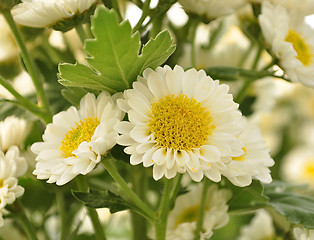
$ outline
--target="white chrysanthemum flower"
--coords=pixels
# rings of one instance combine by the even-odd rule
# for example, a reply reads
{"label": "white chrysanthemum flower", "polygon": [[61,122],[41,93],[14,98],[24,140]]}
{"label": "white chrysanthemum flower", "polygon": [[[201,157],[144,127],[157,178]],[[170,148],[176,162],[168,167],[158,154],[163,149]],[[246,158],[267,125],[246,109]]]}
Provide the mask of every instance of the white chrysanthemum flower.
{"label": "white chrysanthemum flower", "polygon": [[295,240],[314,240],[314,230],[312,229],[307,229],[303,227],[296,227],[293,229],[293,233]]}
{"label": "white chrysanthemum flower", "polygon": [[242,227],[240,235],[237,239],[238,240],[261,240],[272,239],[276,239],[276,233],[273,225],[272,218],[265,210],[259,210],[252,220],[251,221],[249,225]]}
{"label": "white chrysanthemum flower", "polygon": [[4,208],[8,204],[12,204],[15,200],[17,198],[23,195],[24,191],[22,187],[18,185],[18,181],[17,178],[25,173],[27,169],[27,164],[24,158],[20,157],[18,148],[16,146],[12,146],[5,154],[0,150],[0,209]]}
{"label": "white chrysanthemum flower", "polygon": [[233,102],[232,95],[228,93],[228,86],[223,84],[219,85],[219,80],[213,80],[202,70],[198,71],[191,69],[185,72],[181,67],[177,66],[172,70],[169,66],[159,67],[155,71],[147,68],[143,73],[143,77],[138,77],[138,81],[133,83],[133,89],[126,90],[124,94],[125,100],[120,99],[118,103],[119,107],[128,114],[129,122],[124,121],[117,125],[116,130],[122,134],[118,139],[118,144],[127,146],[124,151],[131,155],[130,162],[133,166],[142,163],[146,167],[153,166],[153,176],[156,181],[165,175],[169,179],[174,177],[177,172],[181,173],[188,172],[194,181],[201,181],[204,175],[210,179],[217,182],[221,180],[221,171],[226,169],[225,163],[221,161],[221,157],[234,156],[239,156],[243,154],[241,141],[236,137],[242,130],[241,114],[238,110],[238,104]]}
{"label": "white chrysanthemum flower", "polygon": [[79,111],[73,106],[66,111],[63,111],[53,116],[53,122],[48,124],[43,136],[44,142],[33,143],[31,150],[38,155],[36,158],[36,168],[33,173],[40,179],[48,179],[47,183],[52,183],[56,182],[57,185],[62,185],[67,183],[79,174],[85,175],[94,169],[97,163],[101,162],[101,155],[103,155],[115,145],[118,134],[114,131],[113,126],[119,122],[123,116],[121,112],[115,103],[117,95],[111,97],[107,92],[102,92],[96,99],[94,95],[90,93],[87,94],[81,99]]}
{"label": "white chrysanthemum flower", "polygon": [[[194,186],[191,191],[186,194],[179,196],[176,200],[174,208],[169,214],[167,225],[166,240],[193,240],[199,215],[200,207],[200,201],[202,193],[202,183],[198,186]],[[223,227],[228,223],[229,219],[227,202],[231,196],[231,191],[223,189],[219,191],[217,185],[213,185],[209,186],[205,204],[206,202],[202,228],[200,235],[200,240],[209,239],[213,234],[213,230]]]}
{"label": "white chrysanthemum flower", "polygon": [[282,170],[283,178],[288,181],[292,183],[301,184],[308,184],[313,190],[314,186],[314,151],[312,146],[308,147],[300,147],[293,150],[287,154],[283,160],[282,166]]}
{"label": "white chrysanthemum flower", "polygon": [[229,158],[226,162],[230,162],[227,165],[227,169],[223,171],[223,175],[225,176],[235,185],[242,187],[250,185],[253,179],[257,179],[265,183],[270,183],[272,180],[270,173],[269,167],[274,166],[274,161],[271,157],[268,149],[264,141],[260,131],[258,127],[252,122],[248,122],[244,129],[244,131],[239,135],[239,139],[244,143],[243,149],[244,153],[242,156]]}
{"label": "white chrysanthemum flower", "polygon": [[187,13],[193,13],[201,16],[205,16],[209,19],[214,19],[223,16],[231,14],[241,7],[245,5],[246,4],[246,0],[227,0],[223,1],[219,0],[179,0],[179,2]]}
{"label": "white chrysanthemum flower", "polygon": [[314,30],[309,25],[305,24],[304,19],[302,18],[294,12],[290,12],[281,5],[271,4],[268,0],[262,3],[262,13],[259,17],[259,22],[261,26],[263,34],[267,43],[271,46],[272,53],[279,59],[279,64],[291,80],[302,83],[308,86],[314,86]]}
{"label": "white chrysanthemum flower", "polygon": [[15,145],[21,147],[23,144],[26,137],[29,132],[29,125],[27,121],[23,119],[20,119],[14,116],[10,116],[5,119],[5,120],[0,122],[0,149],[4,152],[6,152],[11,146]]}
{"label": "white chrysanthemum flower", "polygon": [[78,14],[82,14],[90,9],[92,5],[96,3],[96,0],[40,0],[22,0],[22,2],[14,7],[12,11],[13,16],[15,21],[20,24],[32,27],[36,27],[40,28],[47,27],[51,27],[55,25],[60,21],[63,21],[71,18]]}

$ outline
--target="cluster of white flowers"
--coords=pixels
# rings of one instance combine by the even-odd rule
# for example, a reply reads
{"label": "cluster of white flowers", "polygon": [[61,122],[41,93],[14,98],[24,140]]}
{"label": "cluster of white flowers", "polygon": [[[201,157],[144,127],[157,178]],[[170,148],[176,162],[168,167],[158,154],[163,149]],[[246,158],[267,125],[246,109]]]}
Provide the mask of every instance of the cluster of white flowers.
{"label": "cluster of white flowers", "polygon": [[33,143],[31,150],[38,155],[36,159],[37,163],[34,172],[38,179],[48,179],[47,182],[52,183],[56,182],[57,185],[62,185],[67,183],[79,174],[86,174],[92,171],[101,160],[101,156],[105,154],[115,145],[118,134],[114,131],[113,126],[117,124],[121,119],[123,115],[116,105],[115,102],[119,94],[112,97],[107,92],[103,92],[96,98],[93,94],[89,93],[82,98],[80,104],[80,109],[78,110],[73,106],[68,109],[57,114],[53,118],[53,122],[47,125],[43,138],[44,142]]}
{"label": "cluster of white flowers", "polygon": [[78,0],[59,0],[55,1],[37,0],[22,0],[22,2],[14,7],[12,13],[16,22],[23,25],[33,27],[43,28],[44,27],[50,27],[54,25],[59,21],[72,18],[76,14],[81,14],[86,11],[94,4],[95,4],[96,0],[84,0],[86,1]]}
{"label": "cluster of white flowers", "polygon": [[212,19],[230,14],[234,12],[237,9],[245,5],[247,1],[243,0],[230,0],[226,1],[214,0],[180,0],[179,2],[181,3],[185,11],[188,12],[196,14],[201,16],[205,16],[209,19]]}
{"label": "cluster of white flowers", "polygon": [[0,226],[4,225],[3,224],[3,219],[2,215],[7,213],[5,208],[8,204],[12,204],[18,197],[22,196],[24,192],[24,188],[18,185],[18,177],[23,175],[27,169],[27,163],[24,157],[20,156],[20,151],[18,147],[22,145],[28,132],[28,127],[26,121],[24,120],[13,117],[7,117],[4,121],[0,122]]}
{"label": "cluster of white flowers", "polygon": [[294,11],[294,9],[290,9],[280,4],[273,4],[269,1],[263,1],[262,6],[262,12],[258,19],[264,36],[267,43],[271,46],[271,50],[276,57],[278,57],[280,66],[285,70],[285,72],[290,79],[297,82],[301,82],[306,85],[314,87],[314,83],[313,79],[314,75],[314,56],[313,52],[314,46],[314,31],[310,26],[305,23],[304,16],[298,14],[298,11]]}
{"label": "cluster of white flowers", "polygon": [[[199,215],[200,207],[200,197],[202,194],[202,184],[196,186],[192,186],[189,192],[177,198],[173,210],[169,214],[166,237],[167,240],[193,240]],[[227,201],[231,198],[231,191],[224,189],[218,189],[217,185],[211,185],[208,189],[206,197],[203,224],[201,228],[200,239],[209,239],[213,234],[213,230],[221,228],[227,224],[229,220]]]}
{"label": "cluster of white flowers", "polygon": [[245,121],[238,110],[238,105],[232,101],[232,95],[228,93],[228,86],[213,80],[202,70],[198,71],[191,69],[185,72],[181,67],[177,66],[172,70],[170,67],[158,68],[154,71],[150,69],[145,70],[142,77],[133,83],[133,89],[125,91],[124,98],[118,101],[120,108],[128,113],[129,121],[118,124],[116,128],[121,135],[118,139],[118,144],[127,146],[125,152],[131,155],[130,163],[134,165],[142,163],[145,168],[153,165],[153,176],[156,181],[164,176],[171,179],[178,173],[188,173],[194,181],[201,181],[204,175],[211,180],[217,182],[221,180],[221,173],[239,186],[248,186],[254,177],[268,183],[272,180],[267,167],[272,166],[274,162],[269,155],[260,133],[252,127],[245,127]]}

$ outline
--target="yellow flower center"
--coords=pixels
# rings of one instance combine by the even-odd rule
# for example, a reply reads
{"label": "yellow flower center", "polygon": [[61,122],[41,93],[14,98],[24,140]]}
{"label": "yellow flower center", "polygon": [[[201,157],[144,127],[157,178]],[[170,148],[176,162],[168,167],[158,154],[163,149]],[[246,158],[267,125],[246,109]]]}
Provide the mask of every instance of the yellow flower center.
{"label": "yellow flower center", "polygon": [[170,148],[177,150],[190,150],[194,148],[198,148],[207,143],[209,135],[212,135],[212,131],[216,126],[212,123],[213,119],[210,117],[210,113],[198,101],[183,94],[181,94],[176,96],[172,95],[160,99],[156,102],[152,104],[152,119],[149,125],[149,132],[154,133],[154,137],[159,147]]}
{"label": "yellow flower center", "polygon": [[232,160],[235,161],[243,161],[244,160],[247,153],[247,151],[246,147],[243,147],[242,149],[244,152],[241,156],[237,157],[232,157]]}
{"label": "yellow flower center", "polygon": [[4,180],[2,179],[0,179],[0,187],[1,189],[4,185]]}
{"label": "yellow flower center", "polygon": [[192,206],[184,210],[178,217],[176,222],[176,226],[180,225],[178,224],[186,223],[197,222],[199,217],[199,214],[200,206],[198,205],[194,206]]}
{"label": "yellow flower center", "polygon": [[59,149],[61,152],[61,156],[65,158],[71,157],[75,157],[75,156],[72,152],[76,149],[77,149],[80,144],[85,141],[90,142],[92,137],[94,134],[96,128],[100,123],[100,122],[97,118],[89,117],[84,119],[84,121],[79,120],[81,121],[79,123],[75,122],[76,126],[76,128],[71,128],[71,130],[66,134],[61,142],[61,145]]}
{"label": "yellow flower center", "polygon": [[314,180],[314,160],[313,158],[311,162],[307,162],[304,167],[303,172],[305,178],[310,180]]}
{"label": "yellow flower center", "polygon": [[286,37],[285,41],[292,43],[294,49],[297,53],[297,59],[298,59],[306,66],[310,65],[312,61],[312,58],[313,54],[311,52],[312,50],[310,46],[308,46],[304,40],[301,35],[296,32],[292,30],[289,30],[289,32],[287,36]]}

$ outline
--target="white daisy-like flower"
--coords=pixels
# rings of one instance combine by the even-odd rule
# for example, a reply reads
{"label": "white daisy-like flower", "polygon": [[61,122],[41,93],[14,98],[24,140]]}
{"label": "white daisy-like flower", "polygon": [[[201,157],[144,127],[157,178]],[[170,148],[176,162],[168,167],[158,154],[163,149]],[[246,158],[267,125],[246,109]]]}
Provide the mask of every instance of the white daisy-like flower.
{"label": "white daisy-like flower", "polygon": [[36,158],[36,168],[33,173],[40,179],[48,179],[47,183],[52,183],[56,182],[57,185],[62,185],[67,183],[79,174],[85,175],[94,169],[97,163],[101,162],[101,155],[103,155],[115,145],[118,134],[114,131],[113,126],[119,122],[123,116],[115,102],[118,95],[111,96],[106,92],[102,92],[97,98],[91,93],[86,94],[80,101],[80,109],[78,110],[73,106],[66,111],[63,111],[53,116],[53,122],[47,125],[43,138],[44,142],[39,142],[32,145],[31,150],[38,155]]}
{"label": "white daisy-like flower", "polygon": [[[193,240],[199,215],[200,207],[200,201],[202,193],[202,183],[197,186],[193,186],[190,192],[180,196],[176,199],[174,209],[169,214],[167,225],[166,240]],[[209,239],[213,234],[213,230],[223,227],[228,223],[229,219],[227,202],[231,196],[231,191],[224,189],[219,190],[217,185],[213,184],[208,189],[205,204],[206,202],[203,220],[202,231],[200,234],[200,240]]]}
{"label": "white daisy-like flower", "polygon": [[2,209],[8,204],[12,204],[15,200],[17,198],[23,195],[24,191],[23,187],[19,186],[17,178],[25,173],[27,169],[27,164],[24,158],[19,156],[19,151],[16,146],[12,146],[5,154],[0,150],[0,209]]}
{"label": "white daisy-like flower", "polygon": [[228,86],[223,84],[219,85],[219,80],[213,80],[202,70],[191,69],[185,72],[181,67],[177,66],[172,70],[169,66],[159,67],[155,71],[147,68],[143,73],[143,77],[139,76],[137,81],[133,83],[133,89],[125,90],[124,95],[125,99],[118,100],[119,107],[128,114],[129,121],[122,122],[116,126],[116,130],[122,134],[117,141],[120,145],[127,146],[124,151],[131,155],[130,164],[135,165],[142,163],[145,168],[153,165],[153,176],[156,181],[164,176],[169,179],[174,177],[177,172],[181,173],[188,172],[194,181],[201,181],[204,175],[213,181],[221,181],[221,171],[226,170],[226,165],[220,158],[229,156],[236,157],[243,154],[243,145],[237,136],[242,130],[241,114],[238,110],[238,104],[233,102],[232,95],[228,93]]}
{"label": "white daisy-like flower", "polygon": [[262,13],[259,17],[259,22],[266,41],[271,47],[273,53],[279,60],[279,64],[284,70],[287,75],[291,80],[302,83],[308,86],[314,86],[314,30],[304,22],[304,18],[302,18],[295,12],[289,11],[281,5],[272,4],[268,1],[264,1],[262,4]]}
{"label": "white daisy-like flower", "polygon": [[273,239],[277,239],[275,229],[273,225],[272,217],[264,210],[259,210],[252,220],[251,220],[250,224],[245,226],[241,228],[241,232],[239,238],[238,236],[237,240],[260,240]]}
{"label": "white daisy-like flower", "polygon": [[30,129],[29,124],[26,120],[18,118],[14,116],[10,116],[5,119],[5,120],[0,122],[0,149],[4,152],[6,152],[11,146],[15,145],[19,147],[21,147]]}
{"label": "white daisy-like flower", "polygon": [[268,149],[264,141],[260,131],[258,127],[252,122],[247,122],[243,132],[239,135],[239,139],[245,144],[243,148],[244,154],[238,157],[233,157],[226,159],[227,165],[227,169],[223,171],[223,175],[225,176],[235,185],[242,187],[250,185],[253,179],[257,179],[265,183],[270,183],[272,180],[270,173],[269,167],[274,166],[274,161],[271,157]]}
{"label": "white daisy-like flower", "polygon": [[292,183],[299,184],[308,184],[314,190],[314,151],[312,146],[308,147],[304,146],[302,147],[296,148],[287,154],[283,160],[282,167],[282,174],[284,179]]}
{"label": "white daisy-like flower", "polygon": [[241,7],[245,5],[247,3],[246,0],[227,0],[223,1],[219,0],[179,0],[179,2],[187,13],[193,13],[201,16],[205,16],[209,19],[214,19],[223,16],[231,14]]}
{"label": "white daisy-like flower", "polygon": [[312,229],[307,229],[303,227],[295,227],[293,230],[293,235],[295,239],[296,240],[314,240],[314,230]]}
{"label": "white daisy-like flower", "polygon": [[96,0],[41,0],[22,0],[22,2],[14,7],[12,11],[12,14],[16,22],[22,25],[33,27],[41,28],[46,27],[52,27],[60,21],[64,21],[72,18],[77,15],[80,15],[89,10],[93,4],[94,4],[98,1]]}

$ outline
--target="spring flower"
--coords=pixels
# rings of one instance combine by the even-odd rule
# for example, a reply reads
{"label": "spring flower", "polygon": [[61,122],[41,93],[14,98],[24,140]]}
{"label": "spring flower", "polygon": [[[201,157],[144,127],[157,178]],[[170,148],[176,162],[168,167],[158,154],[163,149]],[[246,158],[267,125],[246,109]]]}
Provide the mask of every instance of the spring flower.
{"label": "spring flower", "polygon": [[[176,200],[174,208],[169,214],[167,227],[166,240],[193,240],[199,215],[200,205],[200,197],[202,194],[202,183],[198,187],[194,186],[191,191],[183,195],[179,196]],[[207,195],[203,222],[202,231],[200,235],[200,240],[208,239],[212,236],[213,230],[225,226],[229,220],[227,201],[231,198],[231,191],[222,189],[218,190],[218,186],[213,184],[209,187]]]}
{"label": "spring flower", "polygon": [[204,175],[210,179],[217,182],[221,180],[221,171],[226,169],[225,164],[221,161],[221,157],[232,156],[236,157],[243,154],[241,141],[236,137],[242,130],[241,114],[238,110],[238,105],[232,101],[232,95],[228,94],[228,85],[220,85],[218,80],[214,81],[202,70],[198,71],[191,69],[185,72],[181,67],[177,66],[172,70],[169,66],[159,67],[155,71],[147,68],[143,73],[143,77],[138,77],[137,81],[133,83],[133,89],[126,90],[124,94],[125,100],[118,100],[119,107],[128,114],[129,121],[122,122],[116,126],[116,130],[122,134],[117,141],[120,145],[127,146],[124,151],[131,155],[130,164],[135,165],[142,163],[145,168],[153,165],[153,176],[156,181],[165,175],[169,179],[174,177],[177,172],[181,173],[188,172],[194,181],[200,181]]}
{"label": "spring flower", "polygon": [[21,0],[23,2],[14,7],[12,13],[15,21],[20,24],[25,26],[41,28],[48,27],[52,27],[58,30],[64,27],[64,31],[71,29],[75,24],[79,24],[80,20],[84,21],[84,14],[89,12],[92,6],[96,4],[96,0],[49,0],[51,1],[43,0]]}
{"label": "spring flower", "polygon": [[47,183],[52,183],[56,182],[57,185],[62,185],[67,183],[79,174],[85,175],[94,169],[97,163],[101,162],[101,155],[103,155],[115,145],[118,134],[114,131],[113,127],[123,117],[115,102],[117,95],[111,97],[107,92],[102,92],[97,98],[91,93],[86,94],[80,101],[80,109],[78,110],[73,106],[66,111],[63,111],[53,116],[53,122],[48,124],[43,136],[44,142],[39,142],[32,145],[31,150],[37,155],[36,160],[36,168],[33,173],[40,179],[48,179]]}
{"label": "spring flower", "polygon": [[241,232],[239,238],[238,236],[237,240],[260,240],[273,239],[277,239],[276,237],[276,233],[273,225],[272,218],[265,210],[259,210],[252,220],[251,220],[250,224],[245,226],[241,228]]}
{"label": "spring flower", "polygon": [[5,206],[8,204],[12,204],[18,197],[22,196],[24,192],[24,188],[18,185],[18,181],[17,178],[25,173],[27,169],[27,164],[24,158],[19,156],[19,149],[15,146],[11,146],[5,154],[0,150],[0,227],[3,223],[2,215],[6,213]]}
{"label": "spring flower", "polygon": [[187,13],[191,13],[206,17],[209,19],[214,19],[223,16],[228,15],[232,13],[239,8],[246,4],[246,0],[229,0],[225,1],[217,0],[179,0],[179,2]]}
{"label": "spring flower", "polygon": [[313,240],[314,238],[314,230],[312,229],[307,229],[303,227],[295,227],[293,230],[293,235],[295,239],[296,240]]}
{"label": "spring flower", "polygon": [[29,125],[26,120],[17,118],[18,117],[10,116],[5,119],[5,120],[0,122],[0,149],[4,152],[6,152],[10,147],[11,146],[15,145],[19,147],[21,147],[26,137],[29,132]]}
{"label": "spring flower", "polygon": [[227,164],[227,169],[223,173],[233,184],[242,187],[247,186],[251,184],[253,178],[257,179],[265,183],[270,183],[272,180],[270,173],[269,167],[273,166],[275,161],[270,157],[268,149],[264,141],[259,129],[253,122],[249,122],[245,127],[243,132],[239,135],[239,139],[244,143],[244,147],[242,148],[244,152],[243,156],[229,158],[229,164]]}
{"label": "spring flower", "polygon": [[313,190],[314,186],[313,182],[314,180],[314,151],[312,147],[303,146],[303,147],[296,148],[291,151],[287,154],[283,160],[282,169],[282,174],[284,179],[292,183],[299,184],[308,184]]}
{"label": "spring flower", "polygon": [[268,0],[262,3],[262,13],[259,17],[259,22],[266,41],[270,46],[273,53],[279,60],[279,64],[284,70],[288,77],[293,81],[302,83],[308,86],[314,86],[313,77],[314,79],[314,30],[309,25],[305,24],[304,19],[299,16],[293,12],[290,12],[281,5],[271,4]]}

